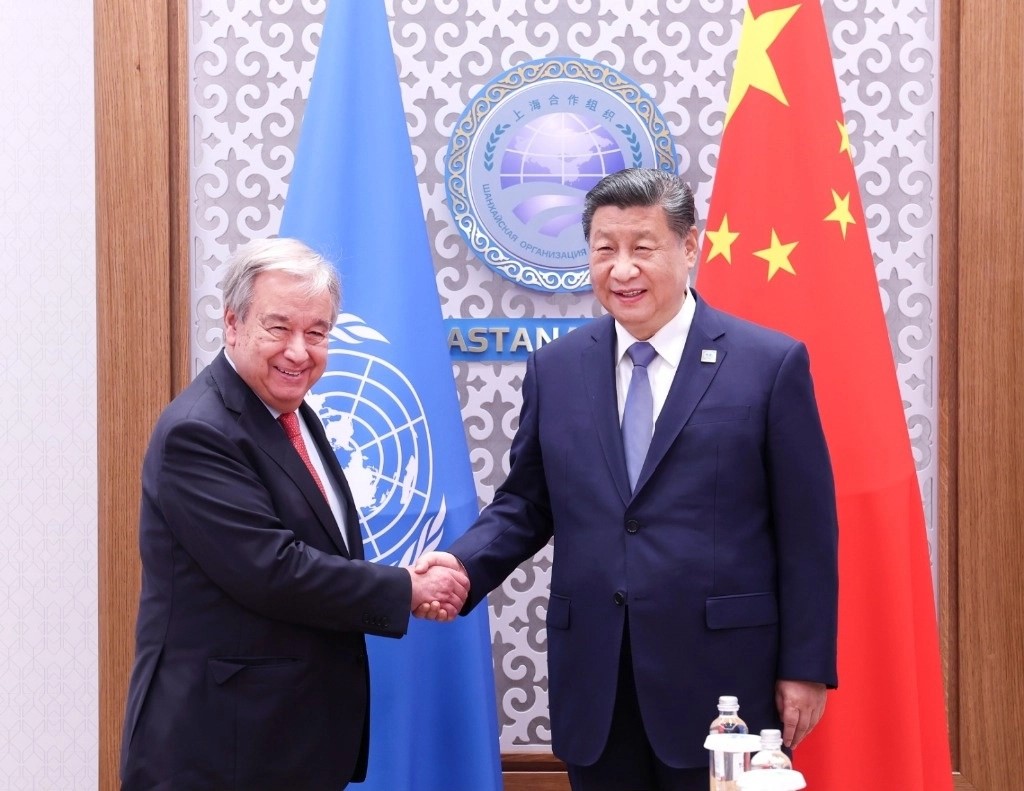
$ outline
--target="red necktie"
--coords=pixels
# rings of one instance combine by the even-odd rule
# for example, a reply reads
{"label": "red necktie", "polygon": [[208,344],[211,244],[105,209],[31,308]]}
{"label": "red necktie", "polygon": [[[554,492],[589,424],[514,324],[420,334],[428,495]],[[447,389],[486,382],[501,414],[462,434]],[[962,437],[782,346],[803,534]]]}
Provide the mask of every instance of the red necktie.
{"label": "red necktie", "polygon": [[294,411],[280,414],[278,419],[292,444],[298,453],[324,497],[327,498],[324,486],[311,461],[305,444],[302,437],[298,416]]}

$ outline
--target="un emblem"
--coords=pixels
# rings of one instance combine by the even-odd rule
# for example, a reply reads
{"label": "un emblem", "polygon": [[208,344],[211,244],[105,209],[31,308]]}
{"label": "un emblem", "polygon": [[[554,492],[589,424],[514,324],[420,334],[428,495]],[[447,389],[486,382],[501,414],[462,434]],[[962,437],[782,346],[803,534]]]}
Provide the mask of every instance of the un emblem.
{"label": "un emblem", "polygon": [[353,314],[341,314],[331,335],[345,345],[331,344],[327,369],[306,400],[317,411],[347,479],[360,516],[365,558],[391,565],[410,565],[424,552],[437,548],[442,538],[446,507],[443,493],[434,491],[433,456],[430,428],[419,397],[408,378],[390,362],[354,347],[365,341],[389,341]]}
{"label": "un emblem", "polygon": [[446,193],[456,227],[477,256],[497,273],[526,287],[549,292],[578,291],[590,288],[586,246],[580,223],[584,196],[603,176],[627,167],[655,167],[675,172],[678,162],[667,124],[650,97],[635,83],[607,65],[578,58],[551,58],[527,62],[507,71],[486,85],[469,103],[456,124],[448,149],[446,171]]}

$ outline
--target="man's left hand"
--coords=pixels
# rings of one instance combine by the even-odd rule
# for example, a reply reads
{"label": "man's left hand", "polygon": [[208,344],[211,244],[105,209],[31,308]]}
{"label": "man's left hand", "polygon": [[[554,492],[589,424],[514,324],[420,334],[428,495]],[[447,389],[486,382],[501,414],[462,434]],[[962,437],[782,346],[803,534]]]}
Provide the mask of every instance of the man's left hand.
{"label": "man's left hand", "polygon": [[796,747],[816,725],[824,712],[827,690],[824,684],[815,682],[784,680],[777,680],[776,685],[776,706],[783,724],[782,740],[785,745],[791,749]]}

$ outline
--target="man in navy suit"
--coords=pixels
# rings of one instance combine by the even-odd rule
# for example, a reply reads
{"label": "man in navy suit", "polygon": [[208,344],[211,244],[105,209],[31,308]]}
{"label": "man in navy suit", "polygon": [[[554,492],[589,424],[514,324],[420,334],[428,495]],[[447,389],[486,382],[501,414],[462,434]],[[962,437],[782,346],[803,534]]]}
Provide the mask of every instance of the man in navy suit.
{"label": "man in navy suit", "polygon": [[[830,463],[813,392],[807,351],[801,342],[715,310],[686,285],[699,251],[693,195],[678,177],[663,171],[632,169],[607,176],[587,194],[583,215],[593,292],[610,314],[539,349],[528,361],[519,427],[512,445],[510,474],[472,529],[451,547],[452,556],[437,552],[421,561],[466,568],[471,585],[466,612],[553,537],[554,556],[547,621],[550,708],[554,754],[565,761],[575,791],[706,791],[709,757],[702,746],[720,694],[737,695],[750,730],[782,726],[786,745],[794,748],[817,723],[836,679],[837,525]],[[630,471],[621,428],[633,377],[630,346],[649,342],[647,415],[640,414],[650,442]]]}
{"label": "man in navy suit", "polygon": [[302,399],[326,368],[329,335],[340,306],[340,285],[333,266],[303,244],[290,238],[255,241],[239,249],[231,260],[224,290],[225,350],[167,407],[156,425],[144,460],[139,540],[143,570],[134,662],[123,732],[121,774],[124,791],[337,791],[364,777],[367,763],[369,684],[364,632],[397,638],[405,633],[411,609],[424,604],[437,618],[455,617],[468,591],[462,572],[424,573],[364,561],[358,513],[344,475],[315,412]]}

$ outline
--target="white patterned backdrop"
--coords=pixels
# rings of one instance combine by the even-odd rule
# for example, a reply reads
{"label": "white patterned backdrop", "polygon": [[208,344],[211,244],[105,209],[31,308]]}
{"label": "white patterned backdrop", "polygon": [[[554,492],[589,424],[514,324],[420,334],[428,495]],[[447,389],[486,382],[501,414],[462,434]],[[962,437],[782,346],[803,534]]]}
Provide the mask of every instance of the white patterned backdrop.
{"label": "white patterned backdrop", "polygon": [[0,353],[5,382],[0,391],[0,789],[52,791],[96,789],[98,774],[97,510],[95,242],[92,2],[73,2],[59,5],[1,0],[0,9],[0,313],[7,329]]}
{"label": "white patterned backdrop", "polygon": [[[387,5],[428,232],[433,240],[437,286],[446,318],[595,316],[599,309],[589,293],[546,295],[506,282],[473,256],[454,227],[444,196],[445,156],[452,128],[468,101],[487,81],[522,61],[551,56],[578,56],[606,63],[640,84],[660,108],[682,153],[681,170],[696,192],[699,217],[706,212],[743,7],[741,0],[390,0]],[[858,174],[928,522],[934,577],[936,454],[936,260],[938,19],[935,0],[824,0],[823,4]],[[192,0],[190,17],[192,130],[193,366],[196,372],[220,349],[221,263],[239,242],[277,232],[326,6],[325,0]],[[548,549],[519,569],[490,599],[494,658],[503,751],[545,749],[549,741],[544,627],[550,554]],[[523,364],[458,363],[454,366],[481,505],[489,501],[508,469],[508,447],[517,424]]]}

